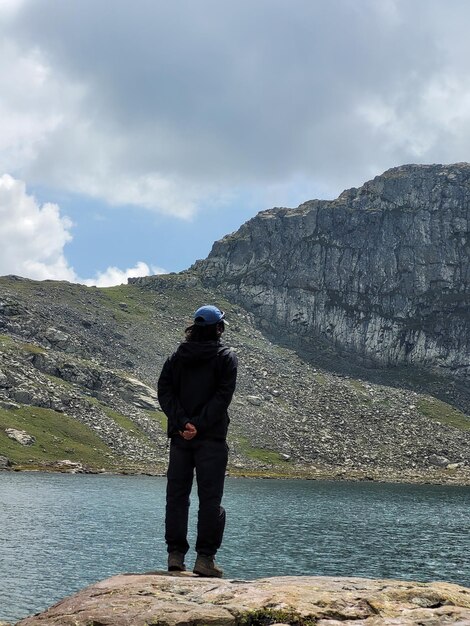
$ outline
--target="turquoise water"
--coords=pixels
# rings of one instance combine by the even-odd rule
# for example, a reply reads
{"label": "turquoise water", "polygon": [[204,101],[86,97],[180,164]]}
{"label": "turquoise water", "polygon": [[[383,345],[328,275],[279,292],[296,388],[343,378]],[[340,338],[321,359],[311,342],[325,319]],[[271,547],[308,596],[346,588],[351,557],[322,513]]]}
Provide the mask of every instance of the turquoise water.
{"label": "turquoise water", "polygon": [[[400,578],[425,581],[444,580],[470,586],[470,487],[419,486],[364,483],[227,479],[224,503],[228,519],[224,543],[218,558],[227,576],[246,579],[278,575],[322,575]],[[37,474],[0,472],[0,619],[14,621],[45,608],[59,599],[94,581],[125,571],[142,572],[166,567],[166,554],[163,538],[165,479],[147,477]],[[192,566],[194,555],[190,552],[187,563]]]}

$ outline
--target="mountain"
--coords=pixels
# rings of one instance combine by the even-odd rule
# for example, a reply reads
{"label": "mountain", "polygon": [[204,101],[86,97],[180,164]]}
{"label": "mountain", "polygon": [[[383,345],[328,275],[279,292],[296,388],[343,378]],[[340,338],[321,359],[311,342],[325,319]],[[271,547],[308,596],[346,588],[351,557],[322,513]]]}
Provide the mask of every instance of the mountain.
{"label": "mountain", "polygon": [[439,388],[466,412],[470,406],[470,164],[452,165],[408,165],[392,169],[359,188],[345,191],[334,201],[309,201],[295,209],[275,208],[260,213],[232,234],[215,243],[207,259],[196,263],[193,269],[209,287],[223,290],[225,295],[254,313],[261,328],[276,340],[295,347],[309,360],[344,373],[356,372],[376,380],[381,369],[383,380],[401,379],[399,384],[406,385],[409,378],[424,374],[431,377],[430,391]]}
{"label": "mountain", "polygon": [[[154,389],[165,358],[176,348],[195,309],[203,303],[215,303],[226,311],[230,324],[223,339],[239,354],[239,382],[230,412],[230,472],[236,474],[402,480],[452,481],[470,483],[470,426],[468,398],[468,299],[468,212],[467,191],[469,166],[400,167],[331,202],[313,201],[293,210],[275,209],[260,214],[235,233],[216,243],[209,257],[183,273],[133,279],[126,285],[101,289],[54,281],[37,282],[13,276],[0,278],[0,467],[19,469],[45,468],[66,471],[118,471],[163,473],[167,458],[165,423]],[[426,210],[420,198],[426,194],[441,201],[443,214],[432,204]],[[421,220],[429,213],[429,229],[424,232]]]}

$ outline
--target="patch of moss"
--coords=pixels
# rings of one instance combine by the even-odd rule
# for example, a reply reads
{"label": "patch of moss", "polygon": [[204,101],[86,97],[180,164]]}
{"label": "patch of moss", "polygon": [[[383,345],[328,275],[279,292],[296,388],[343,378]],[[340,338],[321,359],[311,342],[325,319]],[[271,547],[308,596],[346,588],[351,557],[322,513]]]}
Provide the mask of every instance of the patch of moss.
{"label": "patch of moss", "polygon": [[107,406],[102,403],[99,403],[102,409],[108,417],[109,417],[119,426],[133,436],[142,441],[149,442],[150,440],[147,434],[140,428],[138,424],[128,417],[123,414],[116,411]]}
{"label": "patch of moss", "polygon": [[32,354],[41,354],[46,352],[45,349],[33,343],[16,341],[12,337],[5,335],[0,335],[0,351],[6,351],[15,350]]}
{"label": "patch of moss", "polygon": [[363,383],[358,380],[350,379],[349,382],[350,385],[356,390],[362,393],[366,393],[366,390]]}
{"label": "patch of moss", "polygon": [[112,312],[114,319],[121,322],[127,322],[132,319],[136,319],[142,322],[151,320],[155,314],[155,294],[150,291],[143,290],[137,285],[120,285],[112,287],[100,288],[99,290],[104,297],[100,304],[107,306]]}
{"label": "patch of moss", "polygon": [[325,385],[327,382],[326,376],[323,374],[318,372],[314,374],[314,379],[317,383],[321,385]]}
{"label": "patch of moss", "polygon": [[283,462],[279,453],[271,450],[252,446],[246,438],[240,436],[237,440],[240,448],[243,455],[250,459],[273,465]]}
{"label": "patch of moss", "polygon": [[[14,464],[24,465],[48,462],[66,459],[77,462],[81,462],[92,467],[110,467],[115,465],[115,459],[109,456],[113,452],[90,428],[65,414],[48,409],[24,405],[17,409],[9,410],[0,408],[0,454],[7,456]],[[29,446],[24,446],[9,438],[5,432],[6,427],[25,431],[36,439],[35,443]]]}
{"label": "patch of moss", "polygon": [[237,624],[240,626],[269,626],[278,623],[288,624],[291,626],[314,626],[317,620],[307,617],[303,618],[299,614],[292,611],[277,609],[263,608],[245,612],[237,618]]}
{"label": "patch of moss", "polygon": [[463,431],[470,431],[470,417],[466,415],[462,412],[443,402],[434,398],[427,399],[420,399],[417,404],[418,409],[421,414],[444,425],[447,425]]}
{"label": "patch of moss", "polygon": [[74,385],[70,382],[63,379],[57,376],[50,374],[44,374],[45,377],[56,385],[61,387],[64,388],[73,389]]}
{"label": "patch of moss", "polygon": [[360,380],[350,379],[349,382],[350,386],[360,394],[358,398],[358,403],[372,404],[372,400],[366,387]]}
{"label": "patch of moss", "polygon": [[159,423],[160,427],[161,427],[162,431],[166,433],[167,429],[167,418],[165,414],[161,411],[158,411],[146,410],[147,415]]}
{"label": "patch of moss", "polygon": [[390,408],[392,405],[392,403],[390,399],[388,398],[382,398],[384,399],[380,399],[378,402],[379,405],[385,408]]}

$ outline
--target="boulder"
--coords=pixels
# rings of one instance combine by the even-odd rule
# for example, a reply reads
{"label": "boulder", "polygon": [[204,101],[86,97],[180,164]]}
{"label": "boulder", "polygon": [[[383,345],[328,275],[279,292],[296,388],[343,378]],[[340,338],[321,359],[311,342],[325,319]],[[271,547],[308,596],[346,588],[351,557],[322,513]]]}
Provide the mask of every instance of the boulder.
{"label": "boulder", "polygon": [[6,428],[5,432],[9,438],[16,441],[22,445],[25,446],[33,445],[36,440],[34,436],[30,435],[25,431],[12,428]]}
{"label": "boulder", "polygon": [[7,376],[6,376],[2,370],[0,370],[0,387],[8,387],[9,384]]}
{"label": "boulder", "polygon": [[429,463],[434,466],[439,467],[446,467],[451,463],[449,459],[445,457],[440,455],[432,454],[429,458]]}
{"label": "boulder", "polygon": [[[1,456],[0,454],[0,469],[8,469],[10,466],[11,468],[11,461],[5,456]],[[1,622],[0,621],[0,626],[1,626]]]}
{"label": "boulder", "polygon": [[187,573],[179,574],[153,572],[145,574],[122,574],[97,583],[58,603],[44,612],[20,621],[16,626],[87,626],[91,624],[111,626],[181,626],[191,624],[223,626],[275,624],[331,626],[336,625],[374,626],[419,624],[426,626],[441,624],[470,625],[470,589],[448,583],[423,583],[407,581],[330,577],[278,577],[249,581],[199,578]]}
{"label": "boulder", "polygon": [[70,340],[70,336],[64,332],[53,327],[49,327],[46,331],[44,336],[53,346],[62,347],[68,344]]}
{"label": "boulder", "polygon": [[35,390],[31,389],[21,388],[22,387],[14,389],[11,393],[12,397],[17,403],[30,405],[37,403],[37,396]]}
{"label": "boulder", "polygon": [[124,379],[119,391],[122,398],[126,401],[131,402],[136,406],[140,408],[155,410],[159,409],[157,392],[149,386],[134,378],[129,377],[129,378]]}
{"label": "boulder", "polygon": [[52,465],[60,471],[70,473],[82,473],[86,470],[83,464],[79,462],[75,462],[68,459],[58,460]]}
{"label": "boulder", "polygon": [[10,401],[0,400],[0,408],[6,409],[7,410],[11,410],[20,408],[20,405],[16,403]]}

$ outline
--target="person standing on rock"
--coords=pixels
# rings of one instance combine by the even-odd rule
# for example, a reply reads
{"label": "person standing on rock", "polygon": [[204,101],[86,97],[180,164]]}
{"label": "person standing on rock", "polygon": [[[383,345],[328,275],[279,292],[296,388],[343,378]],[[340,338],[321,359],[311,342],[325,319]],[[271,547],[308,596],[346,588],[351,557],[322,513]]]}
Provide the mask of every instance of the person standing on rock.
{"label": "person standing on rock", "polygon": [[168,418],[168,436],[171,440],[169,465],[167,475],[167,490],[165,532],[168,554],[168,571],[185,571],[185,556],[189,548],[187,536],[190,495],[195,469],[199,501],[196,548],[197,556],[193,572],[201,576],[222,577],[223,571],[215,562],[215,555],[221,544],[225,525],[225,511],[221,505],[228,455],[226,439],[229,422],[228,409],[236,386],[237,368],[237,356],[221,343],[221,336],[225,329],[225,314],[214,305],[206,305],[197,309],[194,315],[194,323],[185,330],[186,339],[165,363],[158,381],[158,396],[161,407]]}

